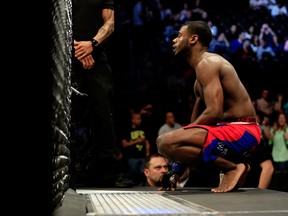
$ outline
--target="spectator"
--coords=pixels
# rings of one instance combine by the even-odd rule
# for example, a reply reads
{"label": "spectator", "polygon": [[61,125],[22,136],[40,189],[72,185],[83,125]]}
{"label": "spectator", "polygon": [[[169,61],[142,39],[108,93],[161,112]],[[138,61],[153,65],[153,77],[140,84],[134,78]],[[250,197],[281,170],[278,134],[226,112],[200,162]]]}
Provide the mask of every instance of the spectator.
{"label": "spectator", "polygon": [[272,145],[272,154],[275,170],[275,171],[279,172],[283,172],[287,173],[288,171],[288,132],[287,117],[284,113],[280,113],[276,119],[272,127],[268,128],[269,127],[265,127],[264,130],[265,135],[269,138],[269,144]]}
{"label": "spectator", "polygon": [[214,24],[212,20],[208,20],[207,23],[207,24],[209,27],[212,33],[212,35],[215,39],[218,35],[218,27]]}
{"label": "spectator", "polygon": [[288,115],[288,100],[287,98],[285,102],[284,100],[283,107],[283,111],[286,115],[287,117]]}
{"label": "spectator", "polygon": [[283,49],[285,53],[288,53],[288,35],[287,35],[284,40],[284,44]]}
{"label": "spectator", "polygon": [[269,144],[272,145],[272,154],[274,169],[275,169],[272,182],[271,189],[273,189],[283,191],[288,191],[288,132],[287,117],[284,113],[280,113],[276,119],[275,123],[274,121],[273,127],[265,127],[264,130],[265,135],[269,138]]}
{"label": "spectator", "polygon": [[238,38],[238,28],[237,24],[233,24],[235,23],[231,24],[229,29],[227,29],[225,33],[226,35],[227,40],[230,42],[233,40]]}
{"label": "spectator", "polygon": [[[251,41],[248,39],[244,39],[241,48],[240,46],[236,52],[235,51],[234,58],[235,58],[242,63],[246,61],[252,61],[256,60],[256,55],[251,45]],[[236,62],[236,60],[233,61]]]}
{"label": "spectator", "polygon": [[145,132],[141,126],[141,115],[138,113],[133,113],[131,119],[131,125],[124,133],[122,139],[123,155],[124,159],[124,163],[127,163],[129,175],[136,185],[140,185],[143,184],[144,176],[143,172],[145,163],[145,158],[150,155],[150,143],[146,136]]}
{"label": "spectator", "polygon": [[136,59],[134,60],[138,61],[138,57],[142,57],[146,51],[147,45],[148,47],[148,42],[140,39],[142,34],[142,33],[146,31],[146,26],[147,12],[145,11],[145,7],[143,1],[144,0],[136,0],[133,6],[132,11],[132,39],[134,43],[134,47],[136,55],[137,54],[135,57]]}
{"label": "spectator", "polygon": [[264,60],[271,59],[276,56],[276,54],[271,46],[267,44],[267,41],[263,40],[259,40],[259,46],[257,47],[256,52],[257,60],[260,61]]}
{"label": "spectator", "polygon": [[171,131],[182,127],[181,126],[178,122],[175,122],[175,117],[173,112],[171,111],[169,111],[165,113],[165,123],[159,128],[158,135],[163,134],[163,133]]}
{"label": "spectator", "polygon": [[248,39],[252,41],[253,39],[254,36],[255,38],[255,27],[253,24],[249,26],[248,31],[245,32],[245,39]]}
{"label": "spectator", "polygon": [[276,113],[279,113],[284,112],[287,116],[288,112],[288,100],[283,93],[279,92],[277,95],[277,99],[274,103],[274,109]]}
{"label": "spectator", "polygon": [[282,16],[288,16],[287,8],[285,4],[285,0],[284,1],[282,0],[276,0],[276,4],[272,5],[269,7],[271,15],[271,16],[275,18],[275,17]]}
{"label": "spectator", "polygon": [[270,122],[273,120],[272,117],[274,109],[274,103],[270,95],[270,91],[267,89],[263,89],[262,92],[262,94],[260,98],[256,99],[255,103],[255,107],[257,112],[260,116],[262,118],[267,118]]}
{"label": "spectator", "polygon": [[157,188],[161,187],[160,181],[163,175],[168,171],[169,167],[169,162],[167,158],[158,153],[153,153],[146,158],[145,164],[144,173],[146,177],[146,181],[145,185],[151,187],[157,187]]}
{"label": "spectator", "polygon": [[192,16],[192,12],[190,6],[187,2],[183,2],[183,7],[179,13],[175,15],[175,18],[176,22],[183,23],[184,23],[189,20],[190,20]]}
{"label": "spectator", "polygon": [[[151,83],[145,79],[142,79],[138,85],[136,91],[134,91],[132,96],[131,99],[130,112],[133,116],[133,113],[139,113],[141,116],[141,126],[145,132],[145,134],[146,138],[150,141],[156,140],[158,129],[158,115],[156,115],[158,111],[158,106],[157,101],[159,101],[157,97],[155,95],[151,87]],[[151,152],[155,152],[156,151],[156,147],[155,142],[151,142],[151,148]]]}
{"label": "spectator", "polygon": [[279,46],[278,41],[278,36],[276,34],[269,25],[268,23],[263,23],[261,28],[259,36],[260,44],[262,44],[261,41],[265,41],[266,43],[264,44],[273,49],[274,49]]}
{"label": "spectator", "polygon": [[[251,43],[251,47],[255,53],[255,55],[259,46],[260,46],[259,37],[258,35],[255,35],[250,39]],[[257,55],[256,56],[257,58]]]}
{"label": "spectator", "polygon": [[247,162],[250,166],[250,171],[249,171],[244,184],[243,187],[253,187],[263,189],[268,189],[270,185],[273,176],[274,170],[274,168],[271,154],[268,149],[263,138],[262,139],[259,145],[253,153],[247,156]]}
{"label": "spectator", "polygon": [[266,0],[249,0],[249,5],[252,10],[256,11],[260,10],[259,11],[263,9],[263,8],[266,9],[267,9],[268,3],[268,1]]}
{"label": "spectator", "polygon": [[216,53],[222,56],[227,59],[230,59],[230,54],[229,50],[230,44],[226,37],[224,32],[220,32],[217,38],[218,39],[213,38],[210,44],[209,49],[208,51]]}
{"label": "spectator", "polygon": [[231,55],[234,55],[237,51],[238,49],[242,47],[243,43],[243,42],[245,39],[245,31],[241,31],[238,35],[238,37],[237,38],[232,40],[231,42],[230,40],[230,49]]}

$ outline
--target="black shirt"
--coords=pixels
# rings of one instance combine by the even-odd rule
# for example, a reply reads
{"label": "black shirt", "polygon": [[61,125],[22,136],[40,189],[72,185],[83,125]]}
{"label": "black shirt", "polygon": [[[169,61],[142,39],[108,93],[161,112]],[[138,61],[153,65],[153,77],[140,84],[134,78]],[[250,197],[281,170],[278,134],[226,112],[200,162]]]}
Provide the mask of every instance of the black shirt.
{"label": "black shirt", "polygon": [[73,34],[75,39],[78,40],[91,40],[96,34],[100,28],[103,24],[102,14],[102,10],[106,8],[114,10],[114,1],[112,0],[72,0],[72,5],[73,27]]}
{"label": "black shirt", "polygon": [[[114,10],[114,0],[72,0],[72,16],[73,22],[72,26],[73,32],[73,39],[77,41],[89,41],[97,34],[98,30],[102,27],[104,22],[102,16],[102,9],[110,9]],[[94,58],[95,62],[107,62],[107,57],[105,51],[106,47],[105,46],[105,41],[100,44],[97,48],[93,50],[92,54]]]}

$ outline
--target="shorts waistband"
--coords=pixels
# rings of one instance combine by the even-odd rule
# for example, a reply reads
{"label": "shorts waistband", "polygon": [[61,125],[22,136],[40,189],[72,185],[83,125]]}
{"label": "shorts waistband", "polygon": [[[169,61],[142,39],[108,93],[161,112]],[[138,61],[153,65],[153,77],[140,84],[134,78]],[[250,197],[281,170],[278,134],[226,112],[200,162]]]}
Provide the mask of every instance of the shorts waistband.
{"label": "shorts waistband", "polygon": [[248,122],[252,123],[256,123],[256,121],[257,123],[256,118],[252,117],[242,117],[233,119],[232,120],[231,122],[247,122],[250,123]]}

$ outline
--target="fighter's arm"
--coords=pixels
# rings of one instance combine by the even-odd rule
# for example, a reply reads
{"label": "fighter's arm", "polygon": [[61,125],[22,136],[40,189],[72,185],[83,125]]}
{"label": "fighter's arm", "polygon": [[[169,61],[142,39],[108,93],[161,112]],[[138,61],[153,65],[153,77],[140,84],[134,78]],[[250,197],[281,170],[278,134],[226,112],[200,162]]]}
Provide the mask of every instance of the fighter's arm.
{"label": "fighter's arm", "polygon": [[201,61],[196,68],[196,73],[197,79],[202,89],[201,95],[204,101],[206,106],[204,110],[192,123],[199,124],[208,124],[206,125],[214,124],[218,122],[222,119],[223,115],[224,97],[223,91],[220,79],[220,63],[218,59],[213,57],[209,57]]}
{"label": "fighter's arm", "polygon": [[199,93],[199,84],[196,79],[194,86],[194,94],[196,98],[195,101],[193,108],[192,114],[191,117],[191,123],[194,122],[201,113],[204,110],[200,108],[204,107],[203,106],[202,104],[203,102]]}

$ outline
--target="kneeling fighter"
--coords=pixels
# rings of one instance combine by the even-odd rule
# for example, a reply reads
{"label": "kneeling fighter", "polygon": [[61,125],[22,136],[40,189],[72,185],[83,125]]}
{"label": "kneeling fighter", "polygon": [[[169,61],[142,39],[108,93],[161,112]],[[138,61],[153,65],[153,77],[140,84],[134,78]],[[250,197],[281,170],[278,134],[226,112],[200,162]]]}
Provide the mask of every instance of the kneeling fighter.
{"label": "kneeling fighter", "polygon": [[[175,190],[177,181],[184,171],[186,166],[195,166],[199,163],[207,163],[220,169],[224,174],[223,178],[218,187],[212,189],[211,192],[227,192],[240,187],[244,182],[249,169],[249,165],[245,163],[245,156],[256,148],[260,142],[260,128],[255,118],[256,114],[254,106],[248,93],[238,76],[233,66],[224,58],[217,54],[208,52],[208,48],[212,39],[212,35],[210,29],[204,21],[191,21],[183,25],[180,29],[176,38],[172,41],[175,55],[180,56],[185,58],[196,73],[196,79],[194,85],[194,91],[196,99],[191,118],[191,124],[185,126],[179,129],[160,135],[156,140],[158,151],[174,163],[172,170],[163,177],[163,184],[161,190]],[[169,184],[164,183],[167,176],[169,180]]]}

